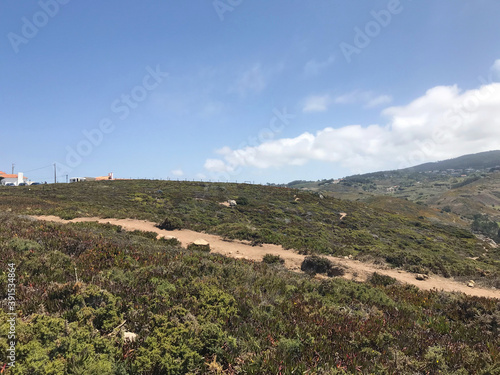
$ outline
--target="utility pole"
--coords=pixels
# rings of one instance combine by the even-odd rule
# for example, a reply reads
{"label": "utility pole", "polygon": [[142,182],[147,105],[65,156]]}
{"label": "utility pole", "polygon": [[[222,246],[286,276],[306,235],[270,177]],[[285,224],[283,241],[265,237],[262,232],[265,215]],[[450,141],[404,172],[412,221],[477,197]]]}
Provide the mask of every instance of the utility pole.
{"label": "utility pole", "polygon": [[57,181],[57,174],[56,167],[56,163],[54,163],[54,182],[56,185]]}
{"label": "utility pole", "polygon": [[14,174],[14,171],[15,165],[16,164],[12,163],[12,174]]}

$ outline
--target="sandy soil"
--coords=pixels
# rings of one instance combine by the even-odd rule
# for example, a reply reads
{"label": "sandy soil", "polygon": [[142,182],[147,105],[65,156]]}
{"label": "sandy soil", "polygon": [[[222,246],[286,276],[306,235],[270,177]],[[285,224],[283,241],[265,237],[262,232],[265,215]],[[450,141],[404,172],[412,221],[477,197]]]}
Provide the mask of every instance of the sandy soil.
{"label": "sandy soil", "polygon": [[[36,219],[61,223],[78,222],[87,222],[92,221],[102,223],[108,223],[121,226],[126,230],[132,231],[137,230],[154,232],[163,237],[169,238],[174,237],[178,239],[184,247],[198,239],[203,239],[209,242],[212,252],[235,258],[243,258],[260,262],[265,254],[280,255],[285,261],[285,266],[291,270],[300,272],[300,266],[305,256],[290,250],[284,250],[281,245],[265,244],[261,246],[252,246],[246,241],[225,241],[219,236],[187,230],[181,230],[167,231],[157,228],[153,222],[130,219],[79,218],[71,220],[64,220],[55,216],[31,216]],[[328,256],[333,262],[346,268],[345,278],[363,281],[374,272],[386,275],[394,278],[401,282],[414,285],[421,289],[428,290],[436,289],[450,292],[457,291],[473,296],[496,298],[500,299],[500,290],[495,290],[475,287],[471,288],[464,284],[450,279],[434,275],[423,281],[415,280],[415,274],[400,270],[392,269],[355,260]]]}

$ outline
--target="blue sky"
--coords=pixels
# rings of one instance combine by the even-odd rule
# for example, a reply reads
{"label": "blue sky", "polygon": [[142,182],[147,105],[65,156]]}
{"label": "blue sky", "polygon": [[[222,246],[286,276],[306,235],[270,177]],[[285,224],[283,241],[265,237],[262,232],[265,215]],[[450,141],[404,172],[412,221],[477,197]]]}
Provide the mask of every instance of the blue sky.
{"label": "blue sky", "polygon": [[298,179],[323,179],[384,169],[393,169],[474,152],[500,148],[500,43],[500,3],[496,1],[449,1],[421,0],[358,1],[238,0],[149,1],[5,0],[0,3],[0,138],[0,171],[11,172],[11,164],[34,180],[53,181],[52,163],[56,163],[61,182],[72,176],[100,176],[114,171],[116,177],[229,180],[282,183]]}

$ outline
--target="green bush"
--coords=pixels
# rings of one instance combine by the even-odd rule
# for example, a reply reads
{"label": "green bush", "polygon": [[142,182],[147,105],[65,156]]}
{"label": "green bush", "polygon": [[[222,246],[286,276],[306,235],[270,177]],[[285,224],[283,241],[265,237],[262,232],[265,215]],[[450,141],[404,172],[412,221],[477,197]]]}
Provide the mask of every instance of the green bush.
{"label": "green bush", "polygon": [[285,261],[281,256],[277,255],[270,254],[266,254],[263,258],[263,262],[269,264],[284,264],[285,262]]}
{"label": "green bush", "polygon": [[156,240],[158,236],[158,234],[154,232],[149,231],[145,231],[135,230],[129,233],[132,235],[137,236],[138,236],[150,239]]}
{"label": "green bush", "polygon": [[205,252],[209,252],[211,251],[210,246],[209,244],[204,244],[190,243],[187,247],[188,250],[201,251]]}
{"label": "green bush", "polygon": [[176,238],[167,238],[161,237],[159,240],[160,243],[171,246],[180,246],[181,244],[181,242]]}
{"label": "green bush", "polygon": [[166,217],[162,222],[158,224],[158,228],[166,230],[178,230],[183,228],[183,223],[181,219],[177,217]]}
{"label": "green bush", "polygon": [[315,255],[310,255],[312,256],[307,256],[304,260],[301,265],[301,270],[307,273],[312,274],[321,273],[326,274],[332,269],[333,265],[329,259]]}
{"label": "green bush", "polygon": [[397,280],[389,276],[383,275],[376,272],[374,272],[368,280],[372,285],[379,286],[387,286],[395,284]]}
{"label": "green bush", "polygon": [[7,244],[8,247],[15,251],[25,252],[26,251],[39,251],[42,247],[40,244],[34,241],[18,238],[12,238]]}
{"label": "green bush", "polygon": [[245,197],[239,197],[235,200],[238,206],[239,205],[247,205],[249,204],[249,200]]}

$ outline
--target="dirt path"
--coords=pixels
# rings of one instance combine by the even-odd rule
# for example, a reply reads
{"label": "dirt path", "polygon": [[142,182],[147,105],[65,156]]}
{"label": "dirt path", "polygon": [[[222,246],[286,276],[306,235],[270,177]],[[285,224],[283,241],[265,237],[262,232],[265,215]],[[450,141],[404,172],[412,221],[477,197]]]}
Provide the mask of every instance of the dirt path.
{"label": "dirt path", "polygon": [[[300,272],[300,266],[305,256],[290,250],[285,250],[280,245],[266,244],[259,246],[252,246],[246,241],[225,241],[219,236],[187,230],[181,230],[167,231],[157,228],[155,223],[140,220],[126,219],[79,218],[71,220],[64,220],[55,216],[31,216],[36,219],[61,223],[78,222],[91,222],[108,223],[121,226],[128,231],[138,230],[156,232],[159,236],[168,238],[174,237],[178,239],[184,247],[198,239],[203,239],[209,242],[212,252],[235,258],[240,258],[261,261],[265,254],[272,254],[281,256],[285,261],[285,265],[288,269]],[[381,267],[373,264],[365,263],[356,260],[327,256],[335,263],[347,268],[345,278],[365,281],[374,271],[394,278],[401,282],[411,284],[425,290],[437,289],[449,292],[457,291],[473,296],[496,298],[500,299],[500,291],[496,290],[480,288],[471,288],[464,284],[453,280],[438,276],[430,276],[427,280],[419,281],[415,279],[415,274],[404,271]]]}

